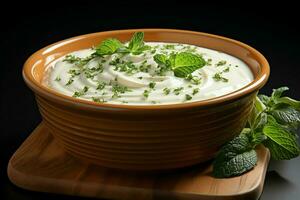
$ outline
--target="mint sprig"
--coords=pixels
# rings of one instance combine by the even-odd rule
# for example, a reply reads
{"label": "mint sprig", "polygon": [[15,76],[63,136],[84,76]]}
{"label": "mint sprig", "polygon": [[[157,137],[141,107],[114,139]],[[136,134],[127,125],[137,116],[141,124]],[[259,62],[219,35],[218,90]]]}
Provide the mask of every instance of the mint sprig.
{"label": "mint sprig", "polygon": [[133,36],[127,46],[120,42],[118,39],[114,38],[109,38],[105,40],[104,40],[94,49],[96,50],[95,54],[99,56],[110,55],[117,53],[122,53],[126,54],[127,53],[131,53],[135,55],[141,54],[144,51],[151,49],[151,47],[147,45],[144,44],[144,33],[142,32],[137,32],[133,34]]}
{"label": "mint sprig", "polygon": [[144,33],[142,32],[139,32],[135,33],[129,43],[127,48],[128,48],[129,51],[133,54],[137,55],[142,53],[143,51],[151,49],[151,47],[147,45],[144,44]]}
{"label": "mint sprig", "polygon": [[187,52],[182,52],[177,54],[176,54],[174,66],[172,68],[174,72],[175,76],[184,78],[196,70],[204,66],[206,62],[205,61],[201,56]]}
{"label": "mint sprig", "polygon": [[154,57],[154,61],[158,64],[160,68],[167,68],[173,70],[176,77],[184,78],[186,77],[196,70],[202,68],[206,63],[204,59],[200,56],[189,52],[181,52],[179,53],[174,53],[169,56],[163,55],[165,54],[156,54]]}
{"label": "mint sprig", "polygon": [[252,148],[251,143],[248,138],[246,134],[243,133],[236,137],[221,148],[221,149],[218,156],[214,161],[213,166],[214,164],[214,169],[219,169],[213,171],[213,175],[216,177],[220,177],[220,178],[233,176],[241,174],[251,169],[256,164],[257,160],[257,156],[256,151]]}
{"label": "mint sprig", "polygon": [[263,132],[267,137],[267,139],[262,143],[267,147],[268,147],[271,153],[272,157],[273,158],[277,160],[286,160],[294,158],[298,156],[300,151],[299,147],[297,143],[296,136],[292,134],[278,123],[276,122],[275,118],[270,115],[268,117],[268,123],[264,126],[263,131]]}
{"label": "mint sprig", "polygon": [[255,166],[257,161],[256,156],[255,147],[260,144],[264,145],[265,147],[269,148],[272,158],[278,160],[287,160],[299,156],[300,152],[300,148],[297,142],[297,130],[300,126],[300,101],[295,100],[288,97],[282,97],[283,93],[289,89],[286,87],[280,87],[282,88],[274,89],[271,97],[264,95],[258,95],[254,103],[254,106],[248,120],[247,126],[243,130],[240,135],[224,145],[219,152],[213,164],[213,175],[216,177],[221,178],[237,176],[250,170]]}
{"label": "mint sprig", "polygon": [[[163,54],[158,54],[154,55],[154,61],[158,64],[160,69],[159,72],[162,75],[167,71],[171,70],[174,71],[175,76],[183,78],[187,77],[189,75],[196,70],[202,67],[206,64],[205,60],[199,55],[188,52],[182,52],[178,53],[172,53],[168,56]],[[138,55],[146,51],[151,49],[151,46],[145,45],[144,38],[144,32],[137,32],[133,34],[133,35],[127,46],[126,44],[121,43],[118,39],[114,38],[110,38],[102,41],[95,49],[96,51],[93,55],[100,56],[111,55],[117,53],[125,54],[130,53],[134,55]]]}
{"label": "mint sprig", "polygon": [[103,56],[104,55],[110,55],[116,53],[123,45],[120,41],[114,38],[110,38],[101,42],[96,48],[96,54],[99,55]]}

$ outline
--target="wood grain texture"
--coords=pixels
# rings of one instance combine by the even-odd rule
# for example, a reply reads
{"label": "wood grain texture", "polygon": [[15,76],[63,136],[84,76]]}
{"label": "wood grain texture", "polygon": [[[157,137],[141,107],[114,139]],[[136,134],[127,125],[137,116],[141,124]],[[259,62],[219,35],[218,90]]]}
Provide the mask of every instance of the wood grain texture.
{"label": "wood grain texture", "polygon": [[8,175],[10,179],[15,185],[29,190],[72,195],[103,198],[129,200],[132,199],[146,200],[151,199],[183,199],[187,200],[206,199],[258,199],[262,191],[266,171],[269,159],[269,151],[260,146],[257,151],[259,160],[256,167],[251,171],[239,177],[224,179],[216,179],[211,176],[211,163],[208,163],[179,170],[162,173],[147,173],[118,171],[101,167],[78,160],[65,152],[54,139],[45,125],[41,123],[14,154],[11,159],[8,166]]}

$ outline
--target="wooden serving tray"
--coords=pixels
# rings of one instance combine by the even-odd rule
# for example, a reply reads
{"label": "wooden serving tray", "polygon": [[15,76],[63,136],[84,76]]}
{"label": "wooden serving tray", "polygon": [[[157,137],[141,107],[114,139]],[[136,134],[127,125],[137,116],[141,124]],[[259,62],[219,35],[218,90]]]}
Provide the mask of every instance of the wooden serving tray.
{"label": "wooden serving tray", "polygon": [[256,167],[252,170],[239,177],[224,179],[216,179],[211,176],[211,163],[204,164],[166,173],[153,173],[147,174],[112,170],[104,168],[84,162],[78,160],[66,153],[56,142],[43,123],[41,123],[26,140],[15,153],[12,157],[8,165],[8,175],[11,181],[16,185],[22,188],[35,191],[81,196],[101,198],[129,200],[160,199],[183,199],[187,200],[210,199],[258,199],[262,191],[267,167],[270,155],[268,150],[263,147],[259,147],[257,151],[258,155],[258,162]]}

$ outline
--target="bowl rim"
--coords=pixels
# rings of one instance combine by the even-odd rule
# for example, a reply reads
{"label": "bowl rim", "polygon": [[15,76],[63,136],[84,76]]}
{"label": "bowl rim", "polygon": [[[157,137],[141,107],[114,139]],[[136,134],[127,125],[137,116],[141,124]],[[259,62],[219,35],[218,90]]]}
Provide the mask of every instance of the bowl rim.
{"label": "bowl rim", "polygon": [[[23,78],[26,83],[34,92],[46,97],[80,108],[95,109],[99,110],[108,109],[138,110],[151,110],[174,109],[179,109],[211,106],[241,98],[242,97],[250,94],[260,89],[267,81],[270,74],[270,69],[269,64],[265,57],[260,52],[248,45],[239,41],[218,35],[208,33],[176,29],[152,28],[144,28],[140,29],[129,29],[106,31],[91,33],[77,36],[62,40],[49,45],[35,52],[28,58],[24,64],[22,72]],[[102,34],[125,33],[140,32],[138,31],[147,32],[159,32],[182,33],[204,36],[227,41],[246,49],[258,57],[254,60],[259,60],[260,66],[261,67],[258,75],[252,82],[241,88],[230,93],[220,96],[208,99],[191,102],[168,104],[146,105],[129,105],[123,104],[101,103],[76,98],[62,94],[42,84],[33,77],[32,70],[35,64],[30,64],[31,62],[36,63],[36,57],[56,47],[60,47],[75,41],[75,42],[88,37],[93,37]]]}

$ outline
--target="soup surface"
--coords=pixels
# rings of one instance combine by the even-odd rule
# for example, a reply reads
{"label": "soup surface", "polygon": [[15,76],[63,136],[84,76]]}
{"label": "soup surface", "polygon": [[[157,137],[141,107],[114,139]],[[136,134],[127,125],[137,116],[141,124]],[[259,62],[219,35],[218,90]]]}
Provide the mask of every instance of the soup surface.
{"label": "soup surface", "polygon": [[54,61],[48,66],[44,82],[48,86],[56,91],[66,95],[91,101],[102,103],[140,105],[169,104],[173,104],[199,101],[221,96],[237,90],[247,85],[253,80],[253,76],[248,66],[241,60],[225,53],[205,48],[187,44],[152,42],[144,42],[140,50],[127,50],[130,46],[130,42],[117,50],[114,48],[109,48],[109,53],[105,53],[105,48],[100,51],[96,48],[85,49],[73,52]]}

